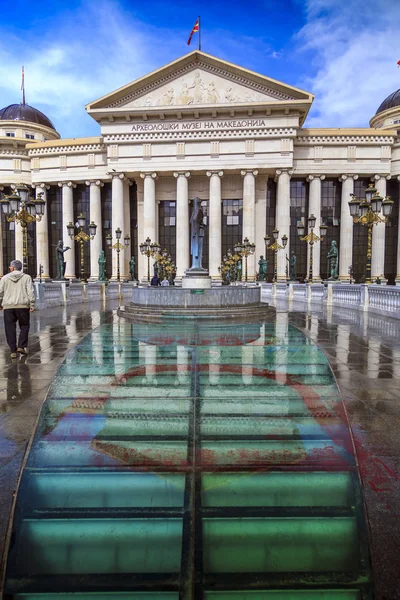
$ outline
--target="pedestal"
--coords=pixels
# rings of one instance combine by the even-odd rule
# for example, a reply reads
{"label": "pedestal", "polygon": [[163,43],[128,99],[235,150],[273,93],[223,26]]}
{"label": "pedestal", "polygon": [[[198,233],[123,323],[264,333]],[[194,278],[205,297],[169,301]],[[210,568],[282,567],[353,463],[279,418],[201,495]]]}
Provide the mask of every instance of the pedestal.
{"label": "pedestal", "polygon": [[211,277],[206,269],[190,269],[185,271],[185,274],[182,278],[182,288],[191,289],[211,289]]}

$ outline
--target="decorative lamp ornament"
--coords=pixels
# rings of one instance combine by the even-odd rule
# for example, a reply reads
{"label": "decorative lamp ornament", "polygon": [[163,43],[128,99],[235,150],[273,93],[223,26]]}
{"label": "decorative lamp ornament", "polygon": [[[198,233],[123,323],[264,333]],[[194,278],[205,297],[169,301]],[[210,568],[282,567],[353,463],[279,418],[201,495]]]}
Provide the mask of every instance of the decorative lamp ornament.
{"label": "decorative lamp ornament", "polygon": [[371,202],[372,199],[375,194],[376,196],[377,191],[373,184],[371,183],[365,191],[365,197],[367,201],[367,202]]}
{"label": "decorative lamp ornament", "polygon": [[355,195],[356,194],[350,194],[350,195],[352,199],[348,202],[351,217],[355,217],[359,216],[360,208],[360,202]]}
{"label": "decorative lamp ornament", "polygon": [[130,241],[130,237],[127,233],[124,237],[124,246],[127,247],[129,246]]}
{"label": "decorative lamp ornament", "polygon": [[111,234],[108,234],[106,237],[106,244],[109,246],[113,245],[112,244],[112,238]]}
{"label": "decorative lamp ornament", "polygon": [[28,213],[29,214],[34,217],[36,214],[36,206],[35,202],[31,201],[26,202],[25,207]]}
{"label": "decorative lamp ornament", "polygon": [[97,228],[97,224],[95,224],[92,220],[89,225],[89,233],[92,239],[93,239],[96,234]]}
{"label": "decorative lamp ornament", "polygon": [[86,224],[86,217],[81,213],[80,213],[77,218],[77,222],[79,227],[82,228],[84,228]]}
{"label": "decorative lamp ornament", "polygon": [[377,193],[372,197],[371,202],[371,207],[374,213],[380,213],[382,206],[383,198]]}
{"label": "decorative lamp ornament", "polygon": [[20,201],[26,203],[29,201],[29,190],[27,186],[23,184],[16,186],[16,195],[20,196]]}
{"label": "decorative lamp ornament", "polygon": [[382,204],[382,208],[383,216],[387,218],[391,216],[393,207],[394,205],[394,201],[389,197],[391,196],[386,196],[386,197]]}
{"label": "decorative lamp ornament", "polygon": [[118,227],[115,231],[116,239],[119,240],[120,240],[122,233],[121,229]]}
{"label": "decorative lamp ornament", "polygon": [[9,204],[11,211],[16,213],[20,211],[21,198],[18,194],[14,193],[9,196],[8,197]]}
{"label": "decorative lamp ornament", "polygon": [[74,235],[75,227],[73,223],[71,222],[69,222],[66,227],[67,227],[67,231],[70,238],[72,238]]}
{"label": "decorative lamp ornament", "polygon": [[359,206],[360,214],[361,216],[365,216],[367,213],[370,207],[370,205],[368,202],[364,201],[362,201]]}
{"label": "decorative lamp ornament", "polygon": [[275,228],[272,233],[274,239],[277,240],[278,240],[279,236],[279,230]]}
{"label": "decorative lamp ornament", "polygon": [[300,221],[297,226],[297,232],[300,237],[304,236],[305,232],[305,225],[303,221]]}
{"label": "decorative lamp ornament", "polygon": [[43,193],[40,193],[36,199],[35,203],[36,207],[36,215],[40,217],[44,215],[45,210],[45,206],[46,204],[44,199],[43,198]]}
{"label": "decorative lamp ornament", "polygon": [[269,236],[270,235],[266,235],[264,238],[265,245],[268,247],[270,244],[271,240]]}
{"label": "decorative lamp ornament", "polygon": [[8,198],[4,197],[3,197],[0,202],[1,202],[2,212],[5,214],[9,214],[10,211],[10,207]]}
{"label": "decorative lamp ornament", "polygon": [[282,237],[282,243],[284,249],[287,245],[288,241],[288,237],[285,233]]}
{"label": "decorative lamp ornament", "polygon": [[310,229],[314,229],[316,222],[316,216],[315,218],[314,214],[311,214],[308,219],[308,224]]}
{"label": "decorative lamp ornament", "polygon": [[323,224],[321,225],[320,226],[320,237],[321,241],[323,241],[325,237],[327,232],[328,226],[324,224]]}

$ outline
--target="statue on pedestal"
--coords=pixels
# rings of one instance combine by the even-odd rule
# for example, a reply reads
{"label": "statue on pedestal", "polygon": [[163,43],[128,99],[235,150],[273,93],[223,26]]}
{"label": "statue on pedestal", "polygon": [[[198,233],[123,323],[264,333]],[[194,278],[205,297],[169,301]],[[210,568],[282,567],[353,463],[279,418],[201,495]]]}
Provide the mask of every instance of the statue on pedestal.
{"label": "statue on pedestal", "polygon": [[62,239],[61,241],[60,239],[56,247],[56,257],[57,271],[57,275],[56,280],[61,281],[65,280],[65,275],[66,263],[64,260],[64,253],[71,248],[67,246],[64,248]]}
{"label": "statue on pedestal", "polygon": [[258,263],[259,267],[258,278],[259,281],[265,281],[267,280],[267,276],[268,260],[264,258],[262,254]]}
{"label": "statue on pedestal", "polygon": [[101,250],[98,261],[99,269],[99,274],[98,281],[102,282],[106,281],[105,272],[106,257],[105,256],[104,250]]}
{"label": "statue on pedestal", "polygon": [[135,281],[135,275],[134,271],[135,267],[135,260],[134,256],[132,256],[129,262],[129,269],[132,282],[133,281]]}
{"label": "statue on pedestal", "polygon": [[292,254],[289,260],[286,256],[286,259],[289,264],[289,280],[292,281],[296,281],[296,270],[297,258],[293,251],[292,250]]}
{"label": "statue on pedestal", "polygon": [[204,222],[204,214],[201,205],[201,201],[197,196],[193,200],[193,211],[190,218],[191,232],[191,249],[192,265],[189,270],[204,270],[202,266],[202,260],[204,236],[205,225]]}
{"label": "statue on pedestal", "polygon": [[333,281],[338,279],[338,250],[336,240],[332,240],[331,247],[327,256],[329,263],[330,276],[328,279],[329,281]]}
{"label": "statue on pedestal", "polygon": [[236,268],[236,281],[242,281],[242,262],[240,259],[237,263]]}

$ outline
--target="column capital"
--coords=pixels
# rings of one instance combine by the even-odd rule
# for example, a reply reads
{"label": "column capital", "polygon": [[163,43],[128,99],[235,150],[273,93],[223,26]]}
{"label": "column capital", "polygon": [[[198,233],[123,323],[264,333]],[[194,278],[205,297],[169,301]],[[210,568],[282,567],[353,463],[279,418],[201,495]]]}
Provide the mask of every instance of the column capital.
{"label": "column capital", "polygon": [[241,176],[244,177],[248,174],[252,174],[255,177],[257,177],[258,173],[258,170],[254,170],[250,169],[248,170],[241,170]]}
{"label": "column capital", "polygon": [[290,177],[289,178],[293,175],[294,170],[290,169],[278,169],[275,171],[275,175],[274,180],[277,181],[281,175],[286,174]]}
{"label": "column capital", "polygon": [[144,179],[147,177],[149,177],[153,179],[156,179],[157,177],[157,173],[155,172],[141,172],[140,175],[141,178]]}
{"label": "column capital", "polygon": [[224,173],[223,171],[207,171],[206,173],[207,177],[211,177],[212,175],[216,175],[220,177],[223,177]]}
{"label": "column capital", "polygon": [[389,174],[376,174],[369,179],[373,182],[378,181],[381,179],[386,179],[387,181],[391,179],[391,175]]}
{"label": "column capital", "polygon": [[310,182],[314,180],[315,179],[319,179],[322,181],[324,180],[326,176],[323,174],[311,174],[306,177],[307,181]]}
{"label": "column capital", "polygon": [[43,190],[49,190],[51,186],[47,183],[36,183],[31,185],[33,186],[31,187],[35,188],[39,188]]}
{"label": "column capital", "polygon": [[102,181],[98,180],[88,180],[84,183],[88,186],[92,186],[103,187],[104,185],[104,183]]}
{"label": "column capital", "polygon": [[349,178],[352,178],[354,181],[358,179],[359,175],[357,174],[343,174],[339,176],[338,180],[341,181],[345,181]]}
{"label": "column capital", "polygon": [[77,184],[71,181],[66,182],[66,181],[62,182],[58,182],[58,186],[61,187],[77,188]]}
{"label": "column capital", "polygon": [[112,171],[105,173],[112,179],[117,178],[123,180],[125,179],[125,173],[121,172],[113,171]]}
{"label": "column capital", "polygon": [[174,178],[178,178],[178,177],[182,176],[188,179],[191,175],[191,173],[187,171],[178,171],[173,173]]}

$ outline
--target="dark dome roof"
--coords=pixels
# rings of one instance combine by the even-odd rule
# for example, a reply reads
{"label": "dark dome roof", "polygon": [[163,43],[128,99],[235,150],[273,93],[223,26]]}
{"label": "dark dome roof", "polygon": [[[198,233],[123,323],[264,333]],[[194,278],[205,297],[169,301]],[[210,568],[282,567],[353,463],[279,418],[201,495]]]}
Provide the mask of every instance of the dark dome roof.
{"label": "dark dome roof", "polygon": [[399,89],[388,96],[381,104],[376,112],[376,114],[377,114],[400,105],[400,89]]}
{"label": "dark dome roof", "polygon": [[7,120],[24,121],[39,124],[55,130],[53,123],[39,110],[27,104],[21,104],[12,104],[0,110],[0,120]]}

